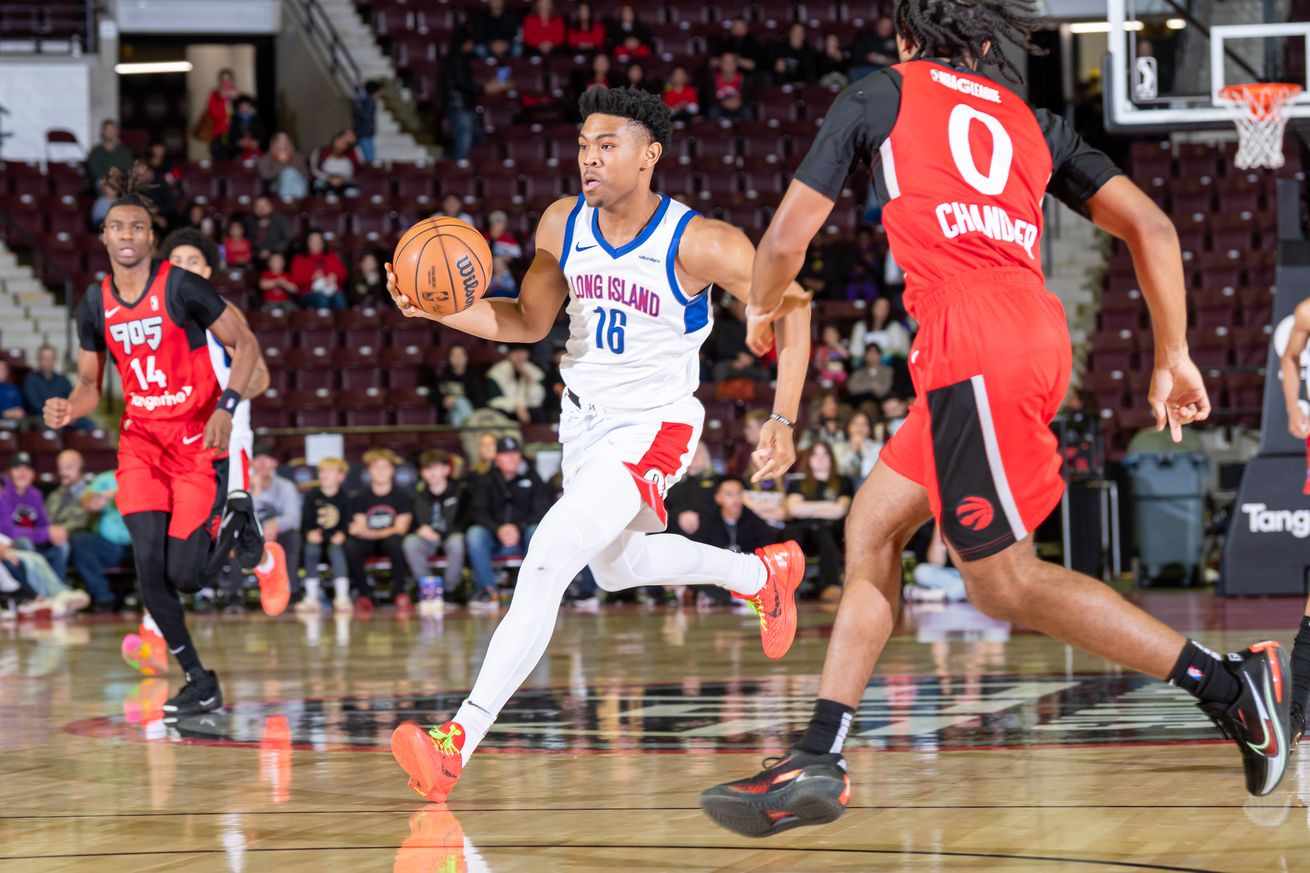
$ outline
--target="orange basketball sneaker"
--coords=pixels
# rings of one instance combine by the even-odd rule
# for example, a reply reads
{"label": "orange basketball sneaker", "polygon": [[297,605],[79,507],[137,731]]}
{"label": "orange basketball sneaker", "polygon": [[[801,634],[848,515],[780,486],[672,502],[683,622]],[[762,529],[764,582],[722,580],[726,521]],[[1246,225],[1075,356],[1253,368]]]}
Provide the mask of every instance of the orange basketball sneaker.
{"label": "orange basketball sneaker", "polygon": [[282,546],[275,542],[265,543],[262,561],[253,569],[260,586],[261,606],[267,615],[275,617],[281,614],[288,605],[290,596],[289,581],[285,552]]}
{"label": "orange basketball sneaker", "polygon": [[404,722],[392,733],[391,748],[394,758],[410,777],[408,786],[426,799],[439,802],[445,800],[462,774],[462,748],[465,742],[465,732],[458,723],[450,721],[426,731],[414,722]]}
{"label": "orange basketball sneaker", "polygon": [[138,632],[125,635],[121,645],[121,654],[125,662],[134,669],[146,676],[156,676],[166,673],[168,669],[168,648],[161,634],[144,624],[139,625]]}
{"label": "orange basketball sneaker", "polygon": [[131,689],[124,697],[122,703],[124,720],[130,724],[142,725],[149,722],[163,719],[163,705],[169,697],[167,681],[159,678],[149,678],[143,680]]}
{"label": "orange basketball sneaker", "polygon": [[780,659],[786,654],[793,642],[797,627],[797,613],[795,593],[804,577],[805,557],[799,545],[793,539],[784,543],[774,544],[755,551],[765,564],[767,576],[764,586],[754,595],[748,597],[738,594],[733,595],[745,601],[759,617],[763,650],[769,659]]}

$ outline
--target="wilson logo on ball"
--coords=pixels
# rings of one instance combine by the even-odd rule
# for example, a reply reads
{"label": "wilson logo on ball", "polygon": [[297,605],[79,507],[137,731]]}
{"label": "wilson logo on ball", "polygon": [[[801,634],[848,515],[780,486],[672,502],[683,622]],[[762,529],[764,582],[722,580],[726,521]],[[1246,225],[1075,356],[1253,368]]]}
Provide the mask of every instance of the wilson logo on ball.
{"label": "wilson logo on ball", "polygon": [[961,524],[975,531],[981,531],[987,528],[992,523],[994,516],[994,510],[992,504],[985,498],[975,496],[964,499],[955,509],[955,513]]}
{"label": "wilson logo on ball", "polygon": [[466,254],[461,256],[456,263],[458,272],[462,280],[465,294],[465,308],[469,307],[474,303],[478,286],[476,270],[471,258]]}

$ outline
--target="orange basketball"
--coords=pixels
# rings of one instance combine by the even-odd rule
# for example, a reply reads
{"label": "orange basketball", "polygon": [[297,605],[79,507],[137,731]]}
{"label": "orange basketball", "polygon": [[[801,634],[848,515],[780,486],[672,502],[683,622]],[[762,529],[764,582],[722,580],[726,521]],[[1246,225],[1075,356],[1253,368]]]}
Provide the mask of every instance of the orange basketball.
{"label": "orange basketball", "polygon": [[492,269],[492,256],[487,241],[479,231],[464,221],[451,217],[437,217],[418,222],[403,234],[395,250],[393,264],[399,290],[417,307],[432,315],[443,316],[456,314],[473,305],[486,291]]}

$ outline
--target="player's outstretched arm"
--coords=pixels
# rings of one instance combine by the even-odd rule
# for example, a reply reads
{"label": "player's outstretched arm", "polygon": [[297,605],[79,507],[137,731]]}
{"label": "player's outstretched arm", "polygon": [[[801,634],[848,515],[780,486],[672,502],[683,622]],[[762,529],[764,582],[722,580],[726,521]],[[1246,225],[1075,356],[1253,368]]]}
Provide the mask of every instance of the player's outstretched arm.
{"label": "player's outstretched arm", "polygon": [[43,415],[46,426],[52,429],[59,429],[80,418],[87,416],[99,406],[106,358],[105,352],[94,352],[79,348],[76,360],[76,380],[69,398],[51,398],[44,404]]}
{"label": "player's outstretched arm", "polygon": [[480,299],[462,312],[447,316],[434,316],[419,309],[399,290],[391,264],[385,264],[388,291],[404,315],[411,317],[425,317],[474,336],[506,343],[534,343],[544,339],[549,332],[568,294],[568,285],[559,263],[568,218],[576,202],[573,197],[556,201],[540,218],[535,236],[536,251],[533,261],[521,284],[517,299]]}
{"label": "player's outstretched arm", "polygon": [[[758,325],[763,321],[750,304],[752,273],[755,262],[753,245],[738,228],[716,220],[696,219],[688,226],[679,249],[677,265],[693,289],[715,284],[748,304],[748,319]],[[775,338],[778,356],[778,375],[773,408],[774,414],[795,423],[810,357],[810,296],[790,279],[778,304],[773,311],[773,317],[780,318]],[[796,457],[793,428],[772,417],[764,426],[755,458],[760,468],[753,481],[780,476],[790,468]]]}
{"label": "player's outstretched arm", "polygon": [[[235,307],[227,306],[219,317],[208,328],[224,347],[231,350],[232,358],[228,389],[243,397],[249,397],[257,367],[262,363],[262,354],[257,341],[246,320]],[[226,451],[230,437],[233,411],[220,404],[207,421],[204,434],[204,447]]]}
{"label": "player's outstretched arm", "polygon": [[833,200],[797,180],[792,180],[762,239],[755,256],[753,276],[750,287],[750,305],[758,312],[767,317],[779,310],[789,287],[802,269],[808,246],[829,216],[835,204]]}
{"label": "player's outstretched arm", "polygon": [[1088,214],[1097,225],[1125,242],[1130,251],[1139,282],[1150,311],[1155,338],[1155,364],[1148,398],[1157,421],[1157,431],[1169,427],[1175,443],[1181,440],[1181,426],[1208,418],[1210,404],[1200,372],[1191,361],[1187,343],[1186,293],[1179,240],[1172,222],[1144,192],[1124,176],[1114,176],[1086,202]]}
{"label": "player's outstretched arm", "polygon": [[1310,338],[1310,299],[1302,302],[1295,308],[1292,330],[1280,361],[1283,380],[1283,389],[1289,424],[1289,432],[1297,439],[1310,439],[1310,421],[1302,410],[1299,402],[1301,394],[1301,373],[1300,360]]}

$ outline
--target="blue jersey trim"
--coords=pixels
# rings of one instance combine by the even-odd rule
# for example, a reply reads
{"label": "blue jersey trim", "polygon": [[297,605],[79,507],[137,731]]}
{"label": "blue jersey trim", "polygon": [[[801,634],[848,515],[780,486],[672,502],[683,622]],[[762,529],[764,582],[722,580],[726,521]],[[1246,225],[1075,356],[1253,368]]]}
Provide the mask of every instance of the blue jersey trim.
{"label": "blue jersey trim", "polygon": [[704,328],[709,323],[710,315],[710,294],[702,293],[684,309],[684,324],[686,333],[690,334]]}
{"label": "blue jersey trim", "polygon": [[620,258],[644,244],[661,224],[672,200],[667,195],[661,195],[661,201],[656,211],[638,236],[632,240],[617,248],[612,247],[603,237],[599,224],[599,210],[593,210],[592,217],[592,228],[594,237],[600,246],[613,258]]}
{"label": "blue jersey trim", "polygon": [[683,293],[676,272],[676,262],[678,249],[684,232],[690,220],[699,215],[693,210],[688,210],[679,220],[672,235],[665,261],[668,281],[672,293],[677,301],[684,306],[688,306],[691,302]]}
{"label": "blue jersey trim", "polygon": [[576,203],[568,217],[561,255],[559,262],[562,271],[565,266],[572,246],[575,222],[578,216],[584,203],[584,198],[582,194],[579,194]]}

